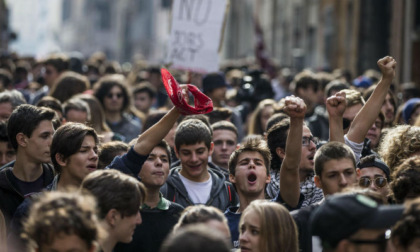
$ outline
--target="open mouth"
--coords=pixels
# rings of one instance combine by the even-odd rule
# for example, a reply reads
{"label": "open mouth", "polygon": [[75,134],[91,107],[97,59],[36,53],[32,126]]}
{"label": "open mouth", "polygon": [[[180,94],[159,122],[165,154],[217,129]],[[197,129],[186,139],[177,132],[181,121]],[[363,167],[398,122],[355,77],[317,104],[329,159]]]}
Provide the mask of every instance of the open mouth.
{"label": "open mouth", "polygon": [[86,167],[91,170],[96,170],[97,168],[97,166],[95,165],[90,165]]}
{"label": "open mouth", "polygon": [[248,176],[248,181],[251,182],[255,182],[257,178],[255,174],[251,174],[249,175]]}

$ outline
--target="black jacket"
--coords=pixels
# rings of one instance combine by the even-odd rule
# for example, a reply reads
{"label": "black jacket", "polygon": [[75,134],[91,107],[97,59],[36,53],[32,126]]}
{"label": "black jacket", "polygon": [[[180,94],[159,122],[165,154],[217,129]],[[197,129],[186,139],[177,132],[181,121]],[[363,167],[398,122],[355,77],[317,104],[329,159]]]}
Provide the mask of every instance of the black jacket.
{"label": "black jacket", "polygon": [[[212,186],[209,199],[205,205],[213,206],[222,210],[225,211],[228,207],[237,205],[239,201],[235,190],[232,184],[226,181],[225,177],[222,173],[212,169],[208,169],[209,174],[212,178]],[[176,167],[171,170],[166,183],[161,189],[161,191],[164,197],[169,200],[177,203],[184,207],[186,207],[194,204],[188,195],[187,191],[179,175],[180,167]]]}
{"label": "black jacket", "polygon": [[[0,208],[5,218],[7,228],[12,217],[18,206],[22,203],[24,199],[24,195],[20,192],[16,184],[14,183],[13,178],[12,169],[14,165],[14,161],[1,168],[0,173]],[[42,174],[43,178],[43,187],[47,187],[53,181],[55,174],[54,168],[49,164],[42,164],[43,172]]]}

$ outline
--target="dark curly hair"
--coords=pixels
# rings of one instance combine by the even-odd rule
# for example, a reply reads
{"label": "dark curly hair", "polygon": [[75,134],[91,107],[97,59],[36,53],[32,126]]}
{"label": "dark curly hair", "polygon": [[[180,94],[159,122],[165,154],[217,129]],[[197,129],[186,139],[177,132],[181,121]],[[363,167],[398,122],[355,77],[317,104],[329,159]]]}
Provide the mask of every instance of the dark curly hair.
{"label": "dark curly hair", "polygon": [[397,203],[403,203],[406,199],[411,198],[415,198],[416,196],[420,196],[420,157],[415,156],[405,160],[401,165],[397,166],[391,177],[392,181],[390,184],[390,187],[393,193],[393,196]]}
{"label": "dark curly hair", "polygon": [[395,225],[392,230],[392,236],[391,238],[393,243],[397,246],[406,249],[413,243],[416,238],[420,238],[420,198],[408,203],[404,212],[403,216]]}

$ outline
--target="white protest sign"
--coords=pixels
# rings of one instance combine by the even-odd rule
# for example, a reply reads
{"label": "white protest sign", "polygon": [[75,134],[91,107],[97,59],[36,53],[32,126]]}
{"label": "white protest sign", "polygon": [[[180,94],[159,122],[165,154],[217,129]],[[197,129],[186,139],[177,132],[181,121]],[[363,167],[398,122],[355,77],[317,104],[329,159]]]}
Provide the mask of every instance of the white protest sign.
{"label": "white protest sign", "polygon": [[168,48],[166,62],[172,64],[171,67],[177,69],[182,69],[205,73],[218,71],[219,65],[218,51],[221,34],[226,8],[227,0],[174,0],[172,12],[172,26]]}

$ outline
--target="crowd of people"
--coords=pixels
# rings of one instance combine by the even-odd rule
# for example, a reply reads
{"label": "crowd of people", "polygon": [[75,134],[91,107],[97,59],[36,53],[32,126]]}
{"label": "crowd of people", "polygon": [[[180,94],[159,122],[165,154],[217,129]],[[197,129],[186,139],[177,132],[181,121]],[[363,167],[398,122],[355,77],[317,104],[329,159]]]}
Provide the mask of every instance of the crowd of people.
{"label": "crowd of people", "polygon": [[405,84],[398,87],[394,84],[396,60],[388,55],[377,62],[379,70],[369,70],[355,79],[348,71],[316,72],[306,69],[294,75],[282,68],[275,78],[270,78],[262,69],[250,64],[229,64],[216,73],[200,74],[169,69],[178,83],[191,83],[212,100],[213,112],[205,113],[194,108],[210,106],[201,103],[202,93],[189,93],[189,86],[176,84],[177,93],[173,95],[165,87],[165,77],[160,68],[143,61],[123,66],[109,60],[101,53],[96,53],[85,59],[58,53],[41,60],[21,57],[14,54],[0,58],[0,251],[91,251],[160,251],[164,252],[187,251],[285,251],[415,251],[420,241],[420,186],[420,91],[415,85]]}

